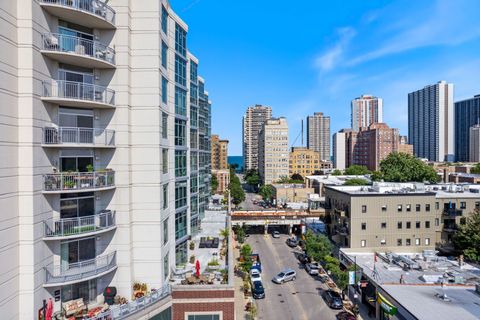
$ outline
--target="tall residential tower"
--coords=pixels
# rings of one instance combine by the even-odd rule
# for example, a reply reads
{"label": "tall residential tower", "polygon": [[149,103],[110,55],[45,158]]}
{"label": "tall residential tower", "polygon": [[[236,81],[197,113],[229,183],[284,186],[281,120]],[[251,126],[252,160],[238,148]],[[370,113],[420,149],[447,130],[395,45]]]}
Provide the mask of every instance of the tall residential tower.
{"label": "tall residential tower", "polygon": [[469,157],[470,134],[469,133],[470,128],[475,125],[480,123],[480,95],[475,95],[474,97],[454,103],[455,115],[455,160],[461,162],[472,161]]}
{"label": "tall residential tower", "polygon": [[383,122],[383,101],[381,98],[375,97],[371,95],[363,95],[351,101],[351,127],[354,131],[358,131],[362,127],[367,127],[373,123],[379,123]]}
{"label": "tall residential tower", "polygon": [[320,153],[320,160],[330,160],[330,116],[324,116],[324,114],[320,112],[315,112],[313,116],[307,116],[307,148]]}
{"label": "tall residential tower", "polygon": [[248,107],[243,119],[242,125],[243,133],[243,141],[242,139],[243,152],[244,170],[254,169],[258,169],[258,149],[259,139],[258,141],[259,134],[266,120],[271,118],[272,114],[272,110],[269,106],[256,105],[253,107]]}
{"label": "tall residential tower", "polygon": [[266,121],[259,135],[258,158],[258,168],[261,179],[265,185],[274,183],[284,177],[289,175],[288,125],[286,118],[280,117],[282,118],[273,118]]}

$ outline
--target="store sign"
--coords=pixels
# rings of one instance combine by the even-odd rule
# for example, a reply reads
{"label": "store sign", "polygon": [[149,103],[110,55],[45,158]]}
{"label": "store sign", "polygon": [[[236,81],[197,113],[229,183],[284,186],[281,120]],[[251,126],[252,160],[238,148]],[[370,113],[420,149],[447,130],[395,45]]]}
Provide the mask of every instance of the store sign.
{"label": "store sign", "polygon": [[385,312],[386,313],[390,315],[394,315],[397,314],[397,307],[396,307],[391,303],[383,296],[379,293],[378,293],[377,297],[377,301]]}

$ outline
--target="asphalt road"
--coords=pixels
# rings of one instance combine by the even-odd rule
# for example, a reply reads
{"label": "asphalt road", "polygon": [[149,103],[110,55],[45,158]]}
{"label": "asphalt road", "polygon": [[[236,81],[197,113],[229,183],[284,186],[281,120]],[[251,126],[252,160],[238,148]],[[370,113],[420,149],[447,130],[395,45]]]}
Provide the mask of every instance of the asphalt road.
{"label": "asphalt road", "polygon": [[248,211],[255,210],[265,210],[263,207],[253,204],[253,199],[258,198],[258,195],[254,193],[245,192],[245,201],[240,204],[240,207],[244,210],[250,210]]}
{"label": "asphalt road", "polygon": [[[270,320],[274,319],[285,320],[304,320],[319,319],[323,320],[334,319],[338,311],[330,309],[325,303],[321,294],[326,286],[308,274],[303,268],[294,255],[295,249],[290,248],[286,244],[287,235],[282,235],[277,239],[272,238],[271,235],[264,236],[256,234],[248,236],[247,241],[252,247],[254,253],[259,253],[262,265],[262,273],[261,275],[266,295],[265,299],[256,300],[259,320]],[[271,279],[284,268],[293,268],[297,273],[296,280],[279,285],[272,282]]]}

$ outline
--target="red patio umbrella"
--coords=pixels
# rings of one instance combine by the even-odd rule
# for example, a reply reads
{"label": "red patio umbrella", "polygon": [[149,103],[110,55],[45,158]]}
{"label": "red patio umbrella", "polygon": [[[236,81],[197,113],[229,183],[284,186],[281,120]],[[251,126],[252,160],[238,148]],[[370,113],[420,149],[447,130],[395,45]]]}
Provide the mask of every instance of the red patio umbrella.
{"label": "red patio umbrella", "polygon": [[47,304],[46,309],[46,320],[52,320],[53,308],[53,303],[51,298],[50,298]]}
{"label": "red patio umbrella", "polygon": [[196,270],[196,277],[198,278],[200,275],[200,263],[198,259],[196,262],[195,268]]}

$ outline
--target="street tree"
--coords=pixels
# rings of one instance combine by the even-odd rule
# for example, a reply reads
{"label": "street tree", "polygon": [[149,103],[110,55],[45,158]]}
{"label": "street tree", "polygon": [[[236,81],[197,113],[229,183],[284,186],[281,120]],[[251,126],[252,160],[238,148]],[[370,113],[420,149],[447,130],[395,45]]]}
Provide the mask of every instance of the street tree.
{"label": "street tree", "polygon": [[349,186],[360,186],[369,185],[369,183],[366,179],[360,178],[351,178],[353,179],[348,179],[344,184],[344,185]]}
{"label": "street tree", "polygon": [[420,160],[408,154],[395,152],[388,155],[380,164],[380,174],[375,177],[377,179],[382,179],[389,182],[425,182],[436,183],[439,179],[437,174],[433,168]]}
{"label": "street tree", "polygon": [[262,185],[259,190],[259,194],[262,196],[263,200],[267,200],[269,201],[273,199],[275,192],[274,187],[271,185]]}
{"label": "street tree", "polygon": [[453,239],[453,243],[456,249],[462,252],[466,259],[476,262],[480,262],[480,210],[476,210],[466,219],[466,223],[460,226],[459,231],[455,235]]}
{"label": "street tree", "polygon": [[219,184],[217,177],[215,174],[212,174],[211,177],[211,190],[212,194],[215,194],[218,188]]}
{"label": "street tree", "polygon": [[370,172],[366,166],[360,165],[352,165],[345,169],[345,174],[348,175],[362,175],[369,174]]}

